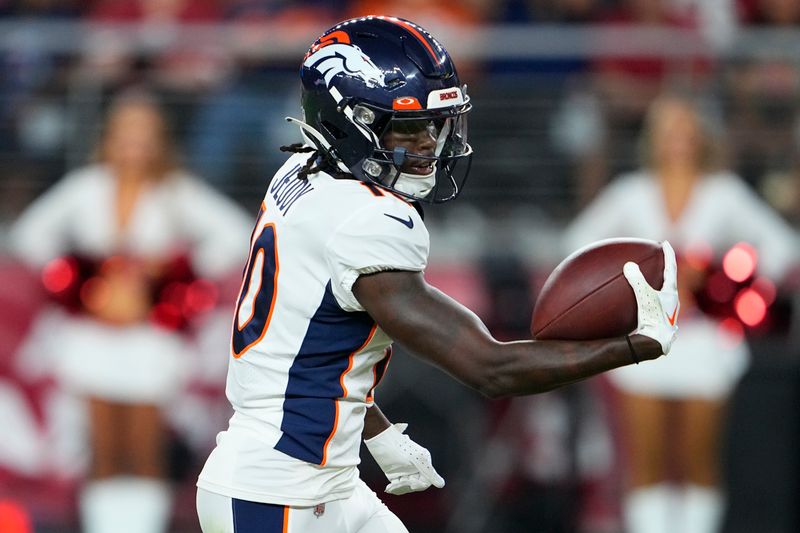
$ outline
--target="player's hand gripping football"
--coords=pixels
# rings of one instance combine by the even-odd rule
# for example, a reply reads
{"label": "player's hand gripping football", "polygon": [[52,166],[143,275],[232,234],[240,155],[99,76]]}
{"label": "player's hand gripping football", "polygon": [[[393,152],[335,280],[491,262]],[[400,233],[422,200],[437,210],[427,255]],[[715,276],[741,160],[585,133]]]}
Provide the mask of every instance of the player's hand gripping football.
{"label": "player's hand gripping football", "polygon": [[680,307],[677,288],[677,266],[674,252],[669,242],[663,241],[662,246],[664,257],[664,264],[663,285],[661,290],[656,290],[646,281],[637,264],[633,262],[627,262],[623,268],[623,273],[635,292],[638,310],[638,327],[633,333],[640,334],[651,338],[659,342],[664,354],[668,354],[677,334],[678,329],[677,322]]}
{"label": "player's hand gripping football", "polygon": [[398,495],[425,490],[432,485],[438,488],[442,488],[446,482],[434,469],[429,451],[413,441],[403,433],[408,425],[403,423],[396,423],[372,438],[364,441],[371,454],[383,471],[390,482],[385,489],[387,493]]}

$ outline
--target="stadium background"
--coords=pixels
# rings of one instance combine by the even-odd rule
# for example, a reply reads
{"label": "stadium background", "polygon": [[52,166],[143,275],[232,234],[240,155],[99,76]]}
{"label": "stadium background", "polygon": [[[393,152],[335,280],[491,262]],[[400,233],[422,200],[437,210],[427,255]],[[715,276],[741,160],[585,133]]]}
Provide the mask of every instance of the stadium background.
{"label": "stadium background", "polygon": [[[436,35],[454,57],[474,102],[469,134],[476,153],[470,181],[460,201],[426,211],[433,242],[429,280],[471,307],[504,339],[525,335],[537,288],[562,255],[559,233],[584,204],[617,173],[637,167],[638,134],[647,104],[665,89],[695,96],[723,142],[728,164],[796,228],[800,226],[800,3],[793,0],[473,0],[468,2],[390,1],[144,0],[120,1],[0,0],[0,254],[8,228],[33,198],[90,157],[108,98],[123,88],[144,83],[156,89],[165,102],[187,166],[254,214],[267,180],[283,156],[276,148],[298,138],[283,116],[298,115],[297,65],[308,44],[333,22],[353,16],[379,12],[413,19]],[[531,521],[544,516],[564,524],[564,531],[619,531],[620,452],[602,378],[533,400],[491,403],[404,354],[394,358],[391,372],[380,390],[382,408],[393,420],[409,421],[413,438],[429,447],[448,484],[444,490],[385,499],[412,531],[488,531],[525,507]],[[725,473],[730,500],[725,532],[791,532],[800,529],[800,329],[796,309],[797,281],[781,288],[766,318],[741,330],[751,339],[755,361],[735,394],[726,432]],[[51,433],[43,400],[56,385],[48,378],[21,372],[16,350],[45,297],[36,280],[4,252],[0,259],[0,380],[21,393],[22,406],[1,410],[31,417],[32,437],[43,448],[28,468],[19,463],[21,439],[4,434],[0,444],[0,515],[24,511],[40,532],[77,532],[74,493],[80,477],[47,458]],[[222,392],[224,365],[201,362],[187,394],[202,398],[203,412],[188,408],[174,432],[175,532],[195,531],[192,480],[227,413]],[[382,485],[382,475],[367,457],[363,474],[377,491]],[[585,420],[601,421],[584,435]],[[557,452],[542,460],[540,452],[549,446]]]}

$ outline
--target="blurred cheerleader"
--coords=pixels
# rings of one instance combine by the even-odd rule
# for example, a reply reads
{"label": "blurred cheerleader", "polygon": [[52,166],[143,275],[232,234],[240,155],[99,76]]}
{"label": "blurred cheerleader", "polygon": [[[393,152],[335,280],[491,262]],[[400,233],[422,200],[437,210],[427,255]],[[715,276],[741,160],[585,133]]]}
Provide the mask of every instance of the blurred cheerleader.
{"label": "blurred cheerleader", "polygon": [[620,392],[620,422],[628,461],[627,492],[623,507],[628,533],[711,533],[718,530],[724,509],[719,456],[726,401],[748,365],[749,354],[747,346],[698,309],[694,294],[704,283],[704,275],[695,258],[711,255],[717,256],[741,240],[757,248],[759,272],[778,282],[797,255],[797,238],[785,223],[734,174],[715,169],[718,162],[710,135],[701,122],[700,115],[689,100],[674,96],[659,97],[651,106],[646,119],[643,143],[643,169],[620,177],[607,187],[568,228],[565,243],[570,250],[602,238],[635,237],[671,241],[679,257],[678,273],[681,308],[680,334],[668,358],[610,372],[609,377]]}
{"label": "blurred cheerleader", "polygon": [[160,305],[165,281],[190,270],[203,278],[218,279],[241,266],[251,221],[237,206],[182,170],[177,164],[163,114],[152,96],[143,92],[128,92],[117,98],[111,105],[95,163],[71,172],[28,207],[11,231],[12,246],[15,253],[34,268],[47,268],[52,282],[50,289],[73,308],[43,333],[56,376],[65,389],[87,400],[91,457],[89,476],[80,496],[80,514],[86,533],[117,531],[156,533],[167,530],[171,498],[167,478],[165,426],[162,409],[180,390],[189,373],[190,354],[180,331],[181,309]]}

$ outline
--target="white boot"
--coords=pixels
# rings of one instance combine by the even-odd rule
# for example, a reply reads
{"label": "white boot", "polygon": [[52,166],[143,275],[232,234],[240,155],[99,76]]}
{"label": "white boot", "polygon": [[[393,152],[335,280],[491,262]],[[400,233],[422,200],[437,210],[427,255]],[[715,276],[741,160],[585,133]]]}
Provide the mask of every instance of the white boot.
{"label": "white boot", "polygon": [[687,485],[682,492],[683,507],[681,515],[682,522],[681,533],[717,533],[720,529],[724,508],[724,498],[721,492],[714,488],[695,485]]}
{"label": "white boot", "polygon": [[677,511],[678,499],[678,493],[670,484],[660,483],[639,488],[629,492],[624,498],[623,505],[623,511],[626,529],[626,533],[678,533],[678,515]]}
{"label": "white boot", "polygon": [[84,533],[164,533],[167,527],[171,509],[171,496],[169,486],[166,482],[153,479],[133,477],[117,477],[108,479],[90,482],[84,488],[80,496],[80,510]]}

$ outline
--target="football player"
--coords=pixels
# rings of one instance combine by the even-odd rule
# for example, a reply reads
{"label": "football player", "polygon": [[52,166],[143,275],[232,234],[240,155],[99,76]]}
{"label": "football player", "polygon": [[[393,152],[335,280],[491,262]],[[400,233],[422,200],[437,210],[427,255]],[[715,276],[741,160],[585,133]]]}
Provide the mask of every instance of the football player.
{"label": "football player", "polygon": [[583,342],[498,342],[475,315],[424,281],[429,242],[420,204],[450,201],[462,191],[472,154],[466,127],[471,104],[448,53],[429,33],[409,20],[374,16],[345,21],[326,31],[308,50],[301,67],[303,120],[289,119],[300,127],[306,143],[284,147],[293,153],[269,184],[251,239],[251,248],[233,321],[227,392],[235,412],[199,476],[197,506],[203,533],[353,533],[406,532],[405,527],[358,478],[359,449],[362,438],[390,481],[386,492],[397,494],[445,485],[431,464],[430,454],[403,434],[405,425],[389,423],[374,402],[374,390],[384,373],[395,340],[460,381],[491,398],[542,392],[627,364],[667,354],[676,332],[663,310],[677,306],[674,255],[666,244],[664,289],[657,292],[647,284],[634,263],[626,265],[625,274],[633,286],[639,306],[639,329],[629,337]]}

